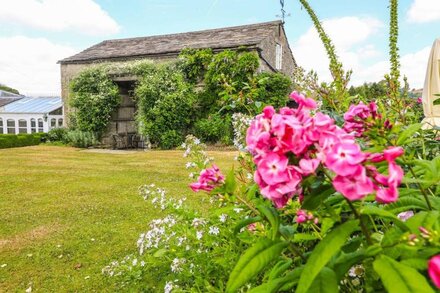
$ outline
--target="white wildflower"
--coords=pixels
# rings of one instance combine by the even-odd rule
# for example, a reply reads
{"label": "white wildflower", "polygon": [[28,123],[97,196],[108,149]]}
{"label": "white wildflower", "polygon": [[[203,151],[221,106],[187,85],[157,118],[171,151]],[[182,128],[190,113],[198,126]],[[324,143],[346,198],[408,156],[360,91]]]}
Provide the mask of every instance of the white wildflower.
{"label": "white wildflower", "polygon": [[241,208],[235,208],[233,209],[237,214],[239,213],[244,210]]}
{"label": "white wildflower", "polygon": [[200,139],[196,138],[194,141],[194,143],[195,145],[199,145],[201,143]]}
{"label": "white wildflower", "polygon": [[348,274],[349,274],[349,276],[353,278],[358,277],[363,275],[365,271],[363,266],[361,265],[356,265],[352,267],[351,267]]}
{"label": "white wildflower", "polygon": [[212,235],[218,235],[220,231],[219,232],[219,228],[215,226],[211,226],[210,228],[209,226],[209,231],[208,233]]}
{"label": "white wildflower", "polygon": [[201,231],[197,231],[196,234],[196,238],[199,240],[201,240],[203,236],[203,232]]}
{"label": "white wildflower", "polygon": [[204,219],[200,218],[194,218],[192,222],[192,226],[195,227],[203,226],[207,223],[206,222]]}
{"label": "white wildflower", "polygon": [[221,214],[219,217],[220,222],[225,223],[228,217],[228,215],[226,214]]}
{"label": "white wildflower", "polygon": [[186,237],[178,237],[177,241],[178,240],[177,246],[181,246],[183,243],[184,242],[186,241]]}
{"label": "white wildflower", "polygon": [[183,259],[175,258],[174,258],[171,265],[171,271],[174,273],[179,273],[183,271],[182,265],[186,262],[186,259],[182,258]]}

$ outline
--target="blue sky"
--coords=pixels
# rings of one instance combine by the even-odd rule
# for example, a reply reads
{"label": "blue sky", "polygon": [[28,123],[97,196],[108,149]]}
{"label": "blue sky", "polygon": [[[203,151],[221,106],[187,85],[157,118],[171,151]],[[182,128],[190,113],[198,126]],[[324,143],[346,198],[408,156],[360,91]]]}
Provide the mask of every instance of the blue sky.
{"label": "blue sky", "polygon": [[[280,12],[279,0],[83,0],[0,0],[2,8],[0,14],[0,83],[9,85],[29,94],[59,94],[60,82],[59,67],[55,61],[69,56],[105,39],[120,38],[173,33],[254,23],[274,20]],[[356,85],[365,82],[380,80],[387,71],[388,47],[388,0],[309,0],[310,4],[315,10],[330,35],[334,40],[338,54],[346,67],[354,70],[352,83]],[[434,39],[440,37],[438,29],[440,22],[440,0],[400,0],[399,4],[400,32],[400,53],[402,57],[402,70],[409,78],[411,87],[422,87],[428,55]],[[307,69],[315,69],[322,80],[327,80],[329,76],[325,54],[313,28],[310,19],[297,0],[285,0],[286,10],[292,15],[287,18],[285,26],[291,47],[298,64]]]}

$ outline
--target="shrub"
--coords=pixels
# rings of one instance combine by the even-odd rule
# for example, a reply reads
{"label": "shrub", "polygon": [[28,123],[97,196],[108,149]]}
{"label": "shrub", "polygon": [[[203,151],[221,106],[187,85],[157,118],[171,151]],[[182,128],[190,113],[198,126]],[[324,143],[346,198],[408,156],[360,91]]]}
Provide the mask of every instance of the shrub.
{"label": "shrub", "polygon": [[75,120],[76,126],[79,130],[83,131],[96,133],[100,137],[105,130],[113,112],[115,111],[120,102],[119,88],[114,84],[107,74],[105,67],[93,67],[85,70],[71,82],[71,105],[74,109],[73,115],[75,116]]}
{"label": "shrub", "polygon": [[205,142],[215,143],[220,141],[225,142],[230,142],[232,134],[231,125],[231,119],[227,116],[224,118],[218,114],[214,114],[209,116],[208,118],[204,118],[197,121],[194,126],[195,135]]}
{"label": "shrub", "polygon": [[180,134],[175,130],[169,130],[167,131],[161,135],[160,140],[159,146],[163,149],[171,149],[176,147],[182,143],[183,139],[182,135]]}
{"label": "shrub", "polygon": [[67,131],[66,138],[67,142],[74,147],[85,148],[98,144],[98,141],[95,135],[91,132],[82,131],[78,130]]}
{"label": "shrub", "polygon": [[[177,141],[181,142],[189,129],[194,118],[194,109],[196,98],[192,85],[185,82],[183,74],[172,65],[166,65],[156,69],[151,74],[144,76],[136,88],[135,92],[138,109],[136,117],[139,127],[139,132],[149,137],[151,143],[163,147],[173,147]],[[161,140],[167,138],[167,143]]]}
{"label": "shrub", "polygon": [[16,135],[10,134],[0,134],[0,149],[8,148],[21,147],[28,146],[37,145],[44,141],[46,138],[46,134],[42,133],[37,133],[33,134],[20,134]]}
{"label": "shrub", "polygon": [[256,101],[262,102],[266,105],[271,105],[276,108],[280,108],[285,106],[289,100],[288,96],[292,89],[292,80],[283,74],[277,73],[264,72],[257,75],[256,76],[258,91],[258,95]]}
{"label": "shrub", "polygon": [[67,143],[67,137],[68,129],[64,128],[54,128],[50,130],[47,135],[47,140],[50,142],[58,142]]}

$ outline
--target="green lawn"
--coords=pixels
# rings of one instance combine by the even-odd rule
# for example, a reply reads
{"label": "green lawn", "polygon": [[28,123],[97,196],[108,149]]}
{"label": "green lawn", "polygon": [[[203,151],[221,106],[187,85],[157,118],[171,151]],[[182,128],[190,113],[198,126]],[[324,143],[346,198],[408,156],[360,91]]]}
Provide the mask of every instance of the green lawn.
{"label": "green lawn", "polygon": [[[0,292],[22,291],[32,285],[33,292],[57,292],[112,291],[115,287],[108,278],[102,276],[101,269],[111,261],[120,259],[124,256],[135,251],[138,235],[145,230],[150,219],[161,216],[160,211],[149,208],[137,192],[139,185],[154,183],[168,190],[168,194],[178,196],[188,196],[189,201],[196,203],[203,194],[194,194],[186,187],[189,182],[184,165],[185,161],[180,151],[160,151],[138,152],[124,155],[92,153],[69,147],[36,146],[31,147],[0,150]],[[210,152],[220,167],[229,168],[233,165],[234,152]]]}

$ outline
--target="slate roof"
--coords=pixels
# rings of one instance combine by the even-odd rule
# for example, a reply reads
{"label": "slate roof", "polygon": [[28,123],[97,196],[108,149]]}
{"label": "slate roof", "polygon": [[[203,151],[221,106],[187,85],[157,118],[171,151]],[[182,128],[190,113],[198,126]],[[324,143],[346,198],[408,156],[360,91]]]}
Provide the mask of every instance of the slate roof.
{"label": "slate roof", "polygon": [[0,107],[1,107],[5,105],[21,99],[23,98],[23,96],[5,91],[4,90],[0,90]]}
{"label": "slate roof", "polygon": [[59,61],[60,64],[75,63],[84,63],[101,60],[120,58],[128,58],[149,56],[156,55],[177,55],[183,48],[195,48],[199,49],[204,48],[220,49],[235,48],[242,46],[256,46],[273,32],[275,28],[282,24],[281,20],[269,22],[239,26],[199,31],[183,33],[123,39],[107,40],[97,44],[77,54]]}
{"label": "slate roof", "polygon": [[42,114],[51,112],[61,107],[62,107],[62,101],[60,97],[39,97],[37,98],[27,97],[22,98],[22,99],[15,101],[0,108],[0,113],[42,113]]}

